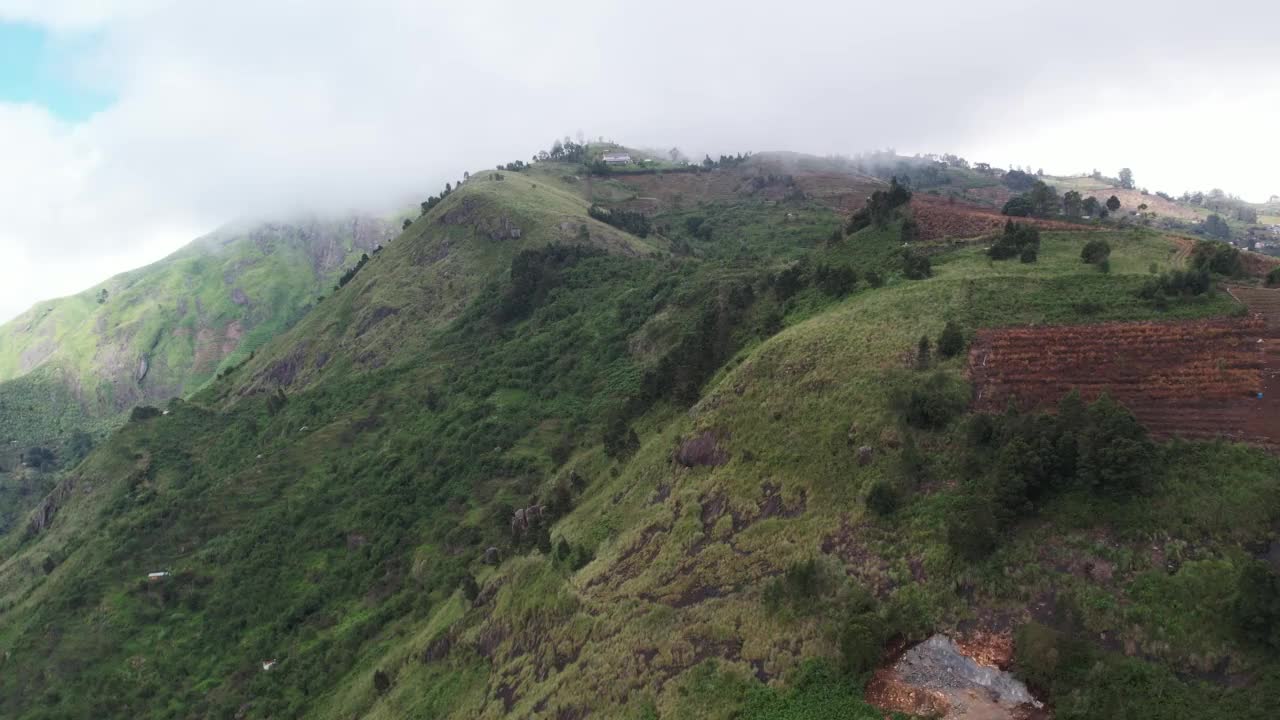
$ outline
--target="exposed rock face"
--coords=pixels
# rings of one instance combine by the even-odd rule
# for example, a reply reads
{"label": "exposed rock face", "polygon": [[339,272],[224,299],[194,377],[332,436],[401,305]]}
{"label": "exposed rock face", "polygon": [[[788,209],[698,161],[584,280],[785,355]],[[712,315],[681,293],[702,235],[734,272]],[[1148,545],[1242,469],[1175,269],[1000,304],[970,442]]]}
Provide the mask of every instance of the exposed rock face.
{"label": "exposed rock face", "polygon": [[139,384],[144,380],[150,367],[148,359],[145,355],[141,357],[136,375],[136,380]]}
{"label": "exposed rock face", "polygon": [[683,441],[676,452],[675,459],[679,464],[686,467],[709,466],[718,466],[727,463],[729,459],[729,453],[719,446],[720,439],[717,432],[712,430],[704,430],[696,435]]}
{"label": "exposed rock face", "polygon": [[490,217],[485,215],[483,211],[485,203],[480,198],[466,197],[457,206],[440,216],[439,223],[447,225],[469,225],[479,234],[495,242],[508,239],[516,240],[522,237],[522,229],[506,216]]}
{"label": "exposed rock face", "polygon": [[54,488],[36,508],[31,514],[27,529],[28,536],[38,535],[49,528],[57,512],[70,497],[76,486],[76,478],[68,477]]}

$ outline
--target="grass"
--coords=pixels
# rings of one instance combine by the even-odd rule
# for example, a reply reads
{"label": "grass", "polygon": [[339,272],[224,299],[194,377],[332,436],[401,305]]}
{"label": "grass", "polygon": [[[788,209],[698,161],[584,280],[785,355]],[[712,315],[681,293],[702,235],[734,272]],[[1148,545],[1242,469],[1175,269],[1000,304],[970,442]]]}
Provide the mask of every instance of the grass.
{"label": "grass", "polygon": [[[955,319],[968,331],[995,325],[1161,317],[1131,292],[1155,265],[1173,266],[1172,249],[1155,235],[1110,233],[1111,274],[1078,261],[1088,233],[1045,234],[1038,264],[989,263],[980,247],[935,254],[933,278],[911,282],[900,275],[896,229],[870,230],[828,246],[836,216],[816,208],[763,203],[704,207],[658,218],[675,229],[643,241],[590,221],[572,182],[507,172],[503,181],[474,177],[247,364],[165,416],[125,426],[72,474],[82,488],[60,508],[53,529],[33,539],[10,533],[0,545],[0,644],[15,665],[44,671],[0,674],[0,715],[13,716],[231,717],[244,708],[248,717],[500,717],[592,713],[606,717],[880,717],[862,701],[858,683],[838,673],[840,629],[855,598],[872,597],[883,614],[914,634],[1028,603],[1052,589],[1086,608],[1085,623],[1152,650],[1141,687],[1186,699],[1208,715],[1271,698],[1266,687],[1204,694],[1175,675],[1224,652],[1241,668],[1271,673],[1271,660],[1235,639],[1220,610],[1244,543],[1258,541],[1273,523],[1275,459],[1248,448],[1208,444],[1166,446],[1157,490],[1147,501],[1121,503],[1064,495],[1010,532],[992,558],[970,565],[950,555],[942,529],[973,478],[959,421],[931,433],[903,427],[893,399],[936,372],[954,393],[966,391],[962,358],[911,368],[917,340]],[[541,298],[517,318],[499,320],[514,257],[577,238],[580,224],[601,251],[539,276]],[[845,297],[830,297],[806,281],[789,297],[779,291],[778,273],[795,262],[848,265],[886,278],[880,289],[861,279]],[[766,598],[772,579],[816,556],[839,577],[816,605],[780,610]],[[546,539],[585,549],[592,559],[579,569],[542,551],[538,531],[512,537],[511,508],[561,501]],[[709,430],[728,460],[721,466],[682,467],[671,459],[680,441]],[[903,506],[885,519],[864,512],[866,488],[879,480],[901,489]],[[620,415],[640,445],[607,456],[600,440]],[[1167,310],[1167,318],[1229,313],[1229,301],[1215,297]],[[1148,550],[1153,542],[1185,559],[1186,574],[1167,575]],[[284,407],[267,411],[271,375],[293,369]],[[697,212],[715,224],[710,241],[682,236],[683,220]],[[1118,568],[1108,585],[1077,570],[1085,558],[1104,559]],[[168,583],[151,586],[140,579],[158,567],[175,573]],[[907,442],[920,449],[924,467],[905,472]],[[519,226],[521,238],[493,239],[492,230]],[[683,238],[691,252],[673,257],[667,247]],[[391,686],[379,694],[373,672],[386,672]],[[264,674],[255,663],[274,656],[280,667]],[[481,561],[490,546],[501,551],[496,567]],[[479,588],[474,604],[462,590],[471,578]],[[869,465],[857,462],[863,445],[874,449]],[[1096,703],[1112,697],[1097,678]]]}

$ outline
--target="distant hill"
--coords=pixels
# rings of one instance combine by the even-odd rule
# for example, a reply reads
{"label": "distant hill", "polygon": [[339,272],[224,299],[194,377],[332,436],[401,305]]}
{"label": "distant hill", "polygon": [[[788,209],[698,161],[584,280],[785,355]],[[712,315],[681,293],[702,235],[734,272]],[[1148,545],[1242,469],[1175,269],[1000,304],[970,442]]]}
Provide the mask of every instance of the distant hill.
{"label": "distant hill", "polygon": [[100,437],[138,403],[162,403],[196,390],[226,367],[242,361],[265,342],[287,328],[332,287],[341,271],[392,237],[392,223],[373,216],[232,225],[197,240],[172,255],[149,266],[120,274],[76,295],[42,302],[0,328],[0,528],[6,527],[5,495],[14,491],[2,470],[23,466],[22,455],[35,445],[52,450],[56,467],[71,464],[85,449],[85,435]]}

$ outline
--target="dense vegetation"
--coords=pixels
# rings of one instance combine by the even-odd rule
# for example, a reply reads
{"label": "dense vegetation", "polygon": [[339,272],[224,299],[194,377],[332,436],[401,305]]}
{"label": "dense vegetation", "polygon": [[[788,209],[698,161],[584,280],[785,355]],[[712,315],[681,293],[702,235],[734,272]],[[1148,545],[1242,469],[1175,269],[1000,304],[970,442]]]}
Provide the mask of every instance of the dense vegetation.
{"label": "dense vegetation", "polygon": [[[1221,252],[1204,250],[1187,266],[1168,242],[1151,232],[1051,233],[1009,222],[992,249],[902,244],[912,191],[893,180],[850,219],[808,200],[711,202],[657,210],[642,243],[623,212],[580,196],[573,180],[594,150],[564,150],[501,179],[472,175],[348,279],[300,324],[190,400],[144,410],[87,456],[48,529],[0,538],[0,646],[18,672],[0,673],[0,714],[9,717],[500,717],[882,717],[861,698],[865,680],[891,638],[915,639],[1011,608],[1038,608],[1018,636],[1017,673],[1051,694],[1064,717],[1265,717],[1280,693],[1275,681],[1276,581],[1250,554],[1280,517],[1275,457],[1227,443],[1154,443],[1121,405],[1067,396],[1054,413],[1014,409],[1000,417],[969,413],[967,338],[984,326],[1225,315],[1231,301],[1211,293],[1161,309],[1140,296],[1152,272],[1207,273]],[[1188,679],[1224,658],[1231,678],[1258,678],[1243,688]],[[1105,243],[1109,274],[1081,263]],[[1097,638],[1101,633],[1135,644],[1131,658]],[[1035,264],[991,262],[1033,252]],[[716,172],[751,169],[745,156]]]}

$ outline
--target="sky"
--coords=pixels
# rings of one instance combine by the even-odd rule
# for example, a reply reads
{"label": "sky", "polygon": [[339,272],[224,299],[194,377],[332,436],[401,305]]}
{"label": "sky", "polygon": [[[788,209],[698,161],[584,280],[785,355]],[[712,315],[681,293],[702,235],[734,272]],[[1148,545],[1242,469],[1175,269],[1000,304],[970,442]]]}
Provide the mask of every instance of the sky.
{"label": "sky", "polygon": [[86,289],[114,274],[155,260],[232,219],[390,207],[421,199],[464,172],[527,157],[565,135],[602,136],[637,147],[680,147],[690,154],[776,150],[842,155],[892,147],[900,152],[951,152],[999,166],[1030,166],[1061,174],[1133,167],[1139,186],[1176,193],[1218,187],[1258,202],[1280,191],[1280,34],[1280,2],[1233,0],[1204,3],[1120,1],[1094,6],[1015,0],[918,0],[914,3],[720,0],[575,1],[271,0],[0,0],[0,322],[38,301]]}

